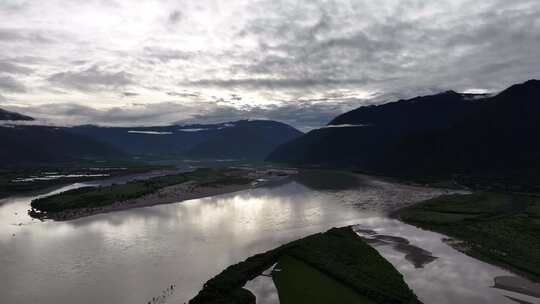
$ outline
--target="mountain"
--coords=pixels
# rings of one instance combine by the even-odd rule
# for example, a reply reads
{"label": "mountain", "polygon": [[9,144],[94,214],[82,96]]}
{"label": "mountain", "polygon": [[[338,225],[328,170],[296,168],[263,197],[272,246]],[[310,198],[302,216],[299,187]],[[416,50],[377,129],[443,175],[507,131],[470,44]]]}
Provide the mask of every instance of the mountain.
{"label": "mountain", "polygon": [[521,84],[515,85],[494,96],[461,94],[452,91],[374,106],[362,107],[339,116],[330,122],[326,127],[312,131],[279,147],[269,155],[268,160],[308,165],[345,167],[396,176],[433,176],[446,177],[455,175],[478,176],[502,176],[514,178],[529,177],[540,168],[540,142],[536,139],[540,131],[540,81],[532,80]]}
{"label": "mountain", "polygon": [[6,121],[4,120],[15,121],[30,121],[34,120],[32,117],[26,116],[18,113],[12,112],[6,110],[0,109],[0,121]]}
{"label": "mountain", "polygon": [[50,162],[62,162],[83,159],[94,159],[113,158],[122,156],[122,153],[108,145],[90,138],[66,132],[64,128],[41,126],[0,125],[0,139],[2,142],[2,149],[0,149],[0,166],[14,166],[29,165]]}
{"label": "mountain", "polygon": [[191,128],[184,132],[180,130],[180,126],[135,127],[128,128],[122,127],[105,127],[90,125],[65,128],[70,133],[89,137],[106,143],[128,154],[136,155],[155,156],[172,156],[184,153],[195,144],[205,140],[212,132],[191,132]]}
{"label": "mountain", "polygon": [[120,127],[103,127],[88,125],[69,127],[28,126],[13,124],[0,124],[0,138],[2,145],[0,152],[0,166],[18,165],[86,159],[118,158],[130,156],[170,157],[187,158],[262,160],[279,145],[304,134],[285,124],[273,121],[255,120],[243,120],[233,122],[214,124],[176,125],[168,126],[124,128]]}
{"label": "mountain", "polygon": [[248,159],[258,159],[262,160],[267,157],[270,152],[280,145],[302,135],[300,131],[286,124],[273,121],[258,120],[250,121],[245,120],[231,123],[226,127],[219,128],[216,134],[197,144],[187,151],[187,155],[195,157],[211,158]]}
{"label": "mountain", "polygon": [[415,168],[406,168],[410,173],[443,174],[456,173],[474,175],[530,176],[535,174],[540,166],[540,143],[537,139],[540,133],[540,81],[532,80],[521,84],[515,85],[490,98],[483,99],[480,103],[480,108],[455,123],[449,128],[439,132],[426,132],[418,134],[413,134],[403,140],[396,145],[395,161],[383,165],[382,159],[378,160],[376,166],[387,171],[397,171],[401,167],[398,162],[405,161],[414,164]]}
{"label": "mountain", "polygon": [[422,132],[428,130],[444,130],[470,113],[479,108],[480,103],[476,96],[461,94],[451,91],[439,94],[419,97],[407,100],[401,100],[385,104],[362,107],[338,116],[325,127],[311,131],[305,135],[281,146],[271,153],[268,160],[304,164],[315,164],[331,166],[335,165],[342,166],[365,167],[374,158],[389,150],[394,143],[407,135]]}
{"label": "mountain", "polygon": [[113,128],[93,126],[79,126],[66,129],[73,134],[84,135],[109,144],[119,150],[123,151],[128,154],[154,156],[177,156],[199,158],[225,158],[263,160],[273,149],[282,144],[303,134],[289,125],[273,121],[259,120],[241,120],[241,121],[213,124],[178,125],[154,127],[122,128],[117,127]]}

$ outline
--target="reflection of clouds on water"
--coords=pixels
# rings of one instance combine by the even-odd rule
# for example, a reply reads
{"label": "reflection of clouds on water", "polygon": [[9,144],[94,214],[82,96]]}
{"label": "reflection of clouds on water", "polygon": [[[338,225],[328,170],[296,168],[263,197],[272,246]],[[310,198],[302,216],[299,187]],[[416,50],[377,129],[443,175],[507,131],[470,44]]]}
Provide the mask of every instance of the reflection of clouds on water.
{"label": "reflection of clouds on water", "polygon": [[148,304],[166,304],[168,299],[174,294],[175,289],[176,285],[174,284],[172,284],[164,290],[163,290],[159,296],[153,296],[151,300],[146,303]]}
{"label": "reflection of clouds on water", "polygon": [[[32,302],[47,304],[58,303],[58,299],[81,304],[100,303],[138,303],[156,296],[156,291],[176,281],[175,293],[166,299],[171,303],[184,303],[194,296],[203,283],[230,265],[298,238],[340,226],[359,224],[380,234],[405,238],[413,245],[431,252],[439,258],[418,270],[404,258],[404,254],[388,246],[377,247],[404,274],[408,284],[429,303],[451,303],[444,299],[453,299],[455,303],[471,303],[466,299],[475,299],[480,303],[487,302],[477,293],[487,293],[486,299],[492,303],[505,303],[509,300],[500,295],[494,299],[493,277],[508,273],[458,253],[441,242],[440,235],[418,229],[380,215],[402,204],[440,194],[442,190],[411,187],[364,177],[363,182],[355,189],[326,191],[312,190],[297,182],[282,182],[266,187],[173,204],[153,206],[103,214],[66,222],[32,221],[26,213],[34,196],[19,196],[0,200],[0,263],[2,274],[11,279],[0,285],[0,303]],[[67,189],[86,183],[62,188]],[[269,291],[267,298],[273,298]]]}
{"label": "reflection of clouds on water", "polygon": [[[377,235],[384,235],[383,239],[376,239],[379,243],[374,246],[396,269],[404,275],[405,280],[424,303],[436,303],[445,304],[458,303],[463,304],[490,303],[513,303],[498,290],[492,288],[494,277],[510,273],[507,271],[472,258],[454,249],[443,242],[443,235],[414,227],[393,219],[383,218],[372,218],[360,221],[356,229],[362,236],[373,238]],[[403,248],[403,245],[412,245],[437,258],[426,263],[420,268],[405,257],[410,248]],[[393,239],[400,246],[390,246],[382,243]],[[526,295],[513,295],[517,298],[531,300]],[[530,303],[540,303],[539,299]],[[405,238],[408,244],[403,243]]]}
{"label": "reflection of clouds on water", "polygon": [[271,273],[275,265],[274,265],[268,269],[258,276],[252,280],[247,282],[244,287],[246,289],[253,293],[256,297],[256,304],[279,304],[279,298],[277,289],[272,278]]}
{"label": "reflection of clouds on water", "polygon": [[426,265],[434,261],[438,257],[434,257],[431,252],[410,244],[410,243],[406,238],[395,236],[377,234],[375,231],[367,229],[363,229],[359,226],[355,226],[354,229],[359,236],[372,246],[392,246],[395,250],[404,254],[405,259],[414,265],[415,268],[422,268]]}

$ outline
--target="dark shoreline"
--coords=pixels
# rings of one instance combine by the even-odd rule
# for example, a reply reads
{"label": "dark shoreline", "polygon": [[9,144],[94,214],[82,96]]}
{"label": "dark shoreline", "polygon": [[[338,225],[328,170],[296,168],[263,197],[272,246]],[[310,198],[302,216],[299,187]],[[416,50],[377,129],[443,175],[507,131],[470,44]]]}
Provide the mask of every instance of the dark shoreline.
{"label": "dark shoreline", "polygon": [[[236,186],[226,186],[222,187],[206,188],[202,191],[197,193],[190,193],[186,192],[181,194],[170,195],[164,194],[164,192],[159,191],[137,199],[115,202],[114,204],[102,207],[90,208],[69,209],[64,211],[56,212],[46,212],[42,213],[34,210],[29,210],[28,213],[31,217],[42,220],[68,221],[95,215],[138,208],[148,207],[158,205],[175,203],[187,200],[202,198],[245,190],[251,188],[249,185],[238,185]],[[184,186],[184,184],[180,184],[172,187]]]}

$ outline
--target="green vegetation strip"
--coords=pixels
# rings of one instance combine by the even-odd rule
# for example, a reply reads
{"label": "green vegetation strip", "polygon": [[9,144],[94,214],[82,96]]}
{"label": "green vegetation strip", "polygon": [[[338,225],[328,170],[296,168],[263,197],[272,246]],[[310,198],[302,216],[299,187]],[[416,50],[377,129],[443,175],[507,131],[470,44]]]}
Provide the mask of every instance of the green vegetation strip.
{"label": "green vegetation strip", "polygon": [[216,169],[199,169],[192,172],[156,177],[145,180],[139,180],[133,181],[123,184],[114,184],[110,186],[96,187],[84,187],[33,200],[31,203],[32,208],[41,212],[58,212],[76,209],[101,207],[110,205],[117,202],[141,197],[148,194],[153,193],[160,189],[189,181],[197,181],[198,185],[207,187],[211,186],[249,183],[251,181],[245,177],[227,175],[234,170]]}
{"label": "green vegetation strip", "polygon": [[408,223],[427,229],[436,231],[458,239],[464,242],[459,248],[466,253],[476,257],[521,273],[536,281],[540,280],[540,198],[536,197],[494,193],[477,193],[465,195],[450,195],[437,198],[400,210],[397,214],[399,218]]}
{"label": "green vegetation strip", "polygon": [[[323,233],[316,234],[287,244],[262,254],[255,255],[240,263],[229,267],[221,273],[207,282],[197,296],[190,301],[191,304],[210,303],[255,303],[255,297],[248,291],[242,288],[246,282],[254,278],[277,262],[284,263],[290,263],[291,259],[296,262],[293,272],[303,276],[295,280],[285,276],[276,278],[280,300],[284,303],[310,303],[315,294],[307,295],[301,299],[302,295],[294,292],[306,284],[319,284],[320,290],[325,296],[317,303],[347,303],[331,297],[337,291],[347,290],[347,295],[341,295],[346,299],[354,299],[354,303],[419,303],[416,297],[403,280],[402,275],[374,249],[368,245],[355,234],[350,227],[340,228],[335,228]],[[305,276],[301,273],[320,273],[324,276]],[[327,283],[331,280],[333,284],[326,286],[323,282]],[[329,302],[321,301],[328,298]]]}
{"label": "green vegetation strip", "polygon": [[276,268],[281,270],[272,273],[273,279],[279,294],[280,304],[290,304],[303,303],[320,304],[331,303],[354,304],[374,304],[375,302],[359,294],[355,290],[302,261],[285,254],[279,260]]}

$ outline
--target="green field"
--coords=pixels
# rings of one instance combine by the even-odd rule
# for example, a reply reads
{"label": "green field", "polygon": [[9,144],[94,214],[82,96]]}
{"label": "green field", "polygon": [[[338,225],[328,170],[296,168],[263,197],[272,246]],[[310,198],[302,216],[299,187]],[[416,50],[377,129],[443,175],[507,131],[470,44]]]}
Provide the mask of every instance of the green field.
{"label": "green field", "polygon": [[397,216],[405,222],[442,233],[460,240],[464,242],[465,252],[471,255],[524,274],[534,280],[540,280],[540,198],[536,197],[493,193],[476,193],[465,195],[451,195],[433,199],[398,211]]}
{"label": "green field", "polygon": [[278,261],[277,268],[282,271],[277,272],[273,272],[273,279],[279,294],[280,304],[287,304],[306,303],[319,304],[331,303],[354,304],[371,304],[375,302],[359,294],[353,289],[343,284],[306,263],[287,255],[283,255]]}
{"label": "green field", "polygon": [[246,283],[277,262],[284,272],[273,272],[281,303],[408,303],[420,303],[404,281],[402,275],[374,249],[368,245],[352,231],[349,226],[313,235],[287,244],[265,253],[256,255],[240,263],[230,266],[221,273],[204,284],[204,287],[195,298],[190,301],[191,304],[208,303],[255,303],[254,295],[241,287]]}
{"label": "green field", "polygon": [[32,208],[41,212],[58,212],[66,210],[85,208],[92,208],[110,205],[116,202],[141,197],[147,194],[153,193],[162,188],[190,181],[198,181],[199,185],[206,186],[229,184],[242,184],[249,183],[250,179],[226,175],[232,170],[216,169],[198,169],[196,171],[164,176],[156,177],[145,180],[132,181],[124,184],[114,184],[110,186],[96,187],[84,187],[33,200],[31,203]]}

